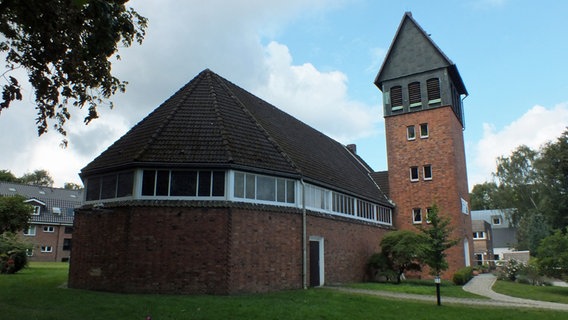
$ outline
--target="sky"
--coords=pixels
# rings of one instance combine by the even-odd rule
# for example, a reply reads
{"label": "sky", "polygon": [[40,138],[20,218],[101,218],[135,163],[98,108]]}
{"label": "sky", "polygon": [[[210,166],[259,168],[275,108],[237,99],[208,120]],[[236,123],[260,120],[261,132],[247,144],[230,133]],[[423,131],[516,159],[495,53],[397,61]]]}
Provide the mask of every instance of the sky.
{"label": "sky", "polygon": [[522,143],[534,149],[559,137],[568,125],[568,18],[568,1],[490,0],[433,1],[413,0],[388,1],[378,0],[298,0],[276,1],[254,0],[227,1],[223,0],[158,1],[138,0],[126,3],[150,20],[144,44],[120,49],[121,61],[113,61],[113,72],[119,79],[129,81],[126,92],[112,97],[115,108],[99,107],[100,118],[85,126],[82,121],[88,111],[76,109],[67,125],[68,148],[59,147],[63,137],[53,130],[38,138],[35,123],[36,112],[30,87],[24,87],[24,99],[0,113],[0,169],[8,170],[17,176],[40,169],[47,170],[55,180],[54,187],[62,187],[65,182],[81,183],[80,170],[201,71],[207,68],[344,144],[356,144],[358,154],[376,171],[388,170],[381,93],[373,83],[405,12],[410,11],[415,19],[439,47],[457,66],[469,94],[464,101],[465,123],[464,135],[469,186],[493,180],[497,157],[508,155]]}

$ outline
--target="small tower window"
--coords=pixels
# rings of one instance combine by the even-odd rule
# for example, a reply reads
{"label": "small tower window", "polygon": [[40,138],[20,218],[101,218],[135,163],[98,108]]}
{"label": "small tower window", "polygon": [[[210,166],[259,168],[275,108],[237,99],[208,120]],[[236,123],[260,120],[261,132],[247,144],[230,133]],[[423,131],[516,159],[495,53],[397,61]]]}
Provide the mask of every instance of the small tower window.
{"label": "small tower window", "polygon": [[413,218],[413,222],[414,224],[418,224],[422,223],[422,213],[421,208],[415,208],[413,209],[412,210]]}
{"label": "small tower window", "polygon": [[440,86],[439,79],[437,78],[432,78],[427,80],[427,91],[428,99],[429,103],[433,103],[440,102],[441,95],[440,94]]}
{"label": "small tower window", "polygon": [[416,136],[415,130],[415,126],[408,126],[407,129],[407,140],[415,140]]}
{"label": "small tower window", "polygon": [[431,180],[432,178],[432,169],[431,165],[425,165],[423,168],[423,174],[424,180]]}
{"label": "small tower window", "polygon": [[418,82],[413,82],[408,85],[410,107],[416,107],[421,106],[421,96],[420,83]]}
{"label": "small tower window", "polygon": [[390,91],[391,107],[393,111],[400,110],[402,110],[403,101],[402,94],[402,87],[400,86],[395,86],[390,89]]}
{"label": "small tower window", "polygon": [[420,124],[420,137],[423,138],[428,138],[429,134],[428,125],[427,123],[422,123],[424,124]]}
{"label": "small tower window", "polygon": [[418,167],[411,167],[410,170],[410,180],[414,182],[419,180]]}

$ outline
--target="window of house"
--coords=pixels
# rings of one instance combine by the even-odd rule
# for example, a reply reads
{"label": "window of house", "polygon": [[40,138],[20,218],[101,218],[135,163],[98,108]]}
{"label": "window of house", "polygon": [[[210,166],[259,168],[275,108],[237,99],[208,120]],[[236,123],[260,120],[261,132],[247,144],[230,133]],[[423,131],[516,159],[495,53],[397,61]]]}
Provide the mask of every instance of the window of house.
{"label": "window of house", "polygon": [[333,195],[333,202],[332,211],[337,212],[345,214],[354,215],[355,213],[355,198],[350,196],[345,195],[340,193],[334,192]]}
{"label": "window of house", "polygon": [[474,254],[477,266],[478,265],[482,265],[483,263],[483,255],[481,254],[476,254],[478,253]]}
{"label": "window of house", "polygon": [[71,249],[72,239],[68,238],[65,238],[63,241],[63,243],[62,250],[66,251],[70,251]]}
{"label": "window of house", "polygon": [[52,226],[44,226],[43,228],[43,232],[47,232],[51,233],[54,232],[54,227]]}
{"label": "window of house", "polygon": [[439,102],[441,101],[440,88],[440,83],[438,78],[432,78],[427,80],[426,85],[427,83],[427,92],[428,100],[429,104]]}
{"label": "window of house", "polygon": [[426,123],[422,123],[424,124],[420,124],[420,137],[423,138],[428,138],[429,134],[428,124]]}
{"label": "window of house", "polygon": [[494,217],[492,218],[493,224],[494,225],[501,225],[501,218],[499,217]]}
{"label": "window of house", "polygon": [[132,196],[134,181],[134,171],[127,171],[129,172],[114,173],[101,176],[88,177],[86,188],[86,200],[88,201],[99,200]]}
{"label": "window of house", "polygon": [[213,197],[224,196],[225,192],[225,171],[197,170],[144,170],[142,182],[142,196],[159,196],[182,197]]}
{"label": "window of house", "polygon": [[36,226],[32,225],[30,225],[27,229],[23,231],[24,235],[29,236],[35,236],[36,234]]}
{"label": "window of house", "polygon": [[423,174],[424,180],[431,180],[432,178],[432,169],[431,165],[425,165],[423,168]]}
{"label": "window of house", "polygon": [[416,224],[422,223],[422,212],[421,208],[413,208],[412,211],[413,223]]}
{"label": "window of house", "polygon": [[418,181],[419,179],[418,167],[411,167],[410,170],[410,180],[413,181]]}
{"label": "window of house", "polygon": [[30,248],[26,249],[26,254],[28,257],[32,257],[34,252],[33,253],[33,249],[28,249]]}
{"label": "window of house", "polygon": [[34,204],[33,209],[32,215],[40,215],[41,210],[41,206],[35,206]]}
{"label": "window of house", "polygon": [[473,239],[485,239],[486,237],[485,232],[483,231],[479,231],[477,232],[473,232]]}
{"label": "window of house", "polygon": [[417,107],[422,105],[421,100],[421,95],[420,82],[413,82],[408,85],[410,107]]}
{"label": "window of house", "polygon": [[393,86],[395,87],[391,87],[390,92],[391,106],[391,110],[393,111],[402,110],[403,106],[402,90],[402,86]]}
{"label": "window of house", "polygon": [[295,185],[293,180],[249,173],[239,172],[234,172],[234,185],[233,187],[234,197],[237,198],[286,203],[295,203]]}
{"label": "window of house", "polygon": [[[320,210],[330,210],[330,191],[326,189],[311,185],[306,184],[305,189],[305,205],[310,208]],[[333,211],[340,212],[339,209]]]}
{"label": "window of house", "polygon": [[41,252],[44,253],[49,253],[53,252],[53,247],[51,246],[41,246]]}
{"label": "window of house", "polygon": [[408,126],[407,129],[407,140],[415,140],[416,136],[415,130],[415,126]]}

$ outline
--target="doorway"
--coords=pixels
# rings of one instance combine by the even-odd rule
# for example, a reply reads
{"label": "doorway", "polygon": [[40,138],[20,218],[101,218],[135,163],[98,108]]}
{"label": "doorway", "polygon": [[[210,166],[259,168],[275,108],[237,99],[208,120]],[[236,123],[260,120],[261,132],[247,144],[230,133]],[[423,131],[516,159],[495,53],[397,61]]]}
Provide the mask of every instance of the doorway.
{"label": "doorway", "polygon": [[324,242],[322,237],[317,237],[311,236],[309,240],[309,278],[310,278],[309,285],[311,287],[318,287],[324,285],[324,250],[323,246]]}

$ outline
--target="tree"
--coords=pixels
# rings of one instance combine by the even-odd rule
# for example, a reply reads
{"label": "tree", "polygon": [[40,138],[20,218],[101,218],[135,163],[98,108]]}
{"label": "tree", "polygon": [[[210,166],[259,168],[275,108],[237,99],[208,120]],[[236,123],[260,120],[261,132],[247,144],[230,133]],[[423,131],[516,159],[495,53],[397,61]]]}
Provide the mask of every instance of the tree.
{"label": "tree", "polygon": [[15,232],[27,229],[31,214],[33,211],[33,207],[25,203],[26,198],[18,195],[13,196],[0,196],[0,234],[7,232]]}
{"label": "tree", "polygon": [[458,240],[452,240],[450,237],[452,230],[450,227],[450,219],[446,217],[440,217],[437,205],[434,205],[428,213],[429,225],[425,227],[419,226],[418,228],[422,233],[424,241],[424,255],[423,262],[430,267],[430,273],[433,275],[440,276],[440,274],[448,268],[448,264],[445,251],[458,243]]}
{"label": "tree", "polygon": [[83,189],[83,186],[80,185],[75,183],[70,182],[66,182],[65,184],[64,182],[64,189],[69,190],[79,190]]}
{"label": "tree", "polygon": [[499,192],[497,184],[493,182],[487,182],[475,185],[472,190],[470,194],[471,210],[487,210],[496,209],[500,207],[498,199],[498,192]]}
{"label": "tree", "polygon": [[421,234],[407,230],[398,230],[386,234],[380,243],[381,249],[381,255],[386,258],[382,260],[378,258],[377,261],[383,263],[383,267],[386,266],[397,273],[397,283],[400,283],[403,275],[405,271],[414,270],[421,270],[420,264],[423,258],[425,248],[423,246],[425,239]]}
{"label": "tree", "polygon": [[538,258],[537,262],[541,272],[548,276],[560,278],[568,276],[568,230],[564,229],[564,233],[562,230],[558,230],[553,234],[543,239],[538,247],[537,254]]}
{"label": "tree", "polygon": [[7,170],[0,170],[0,181],[9,182],[18,182],[18,179],[11,171]]}
{"label": "tree", "polygon": [[32,185],[49,187],[53,186],[54,182],[53,178],[50,175],[48,171],[44,170],[35,170],[34,172],[25,174],[19,179],[21,183],[26,184]]}
{"label": "tree", "polygon": [[[145,35],[147,20],[131,8],[126,8],[125,4],[128,0],[51,0],[39,1],[5,0],[0,2],[0,32],[3,36],[0,42],[0,52],[6,55],[6,71],[1,74],[4,81],[0,111],[9,107],[12,102],[23,98],[20,80],[9,74],[16,69],[25,70],[34,93],[37,112],[36,122],[39,136],[48,131],[49,121],[54,119],[53,129],[66,136],[65,123],[71,116],[69,105],[79,108],[88,107],[88,113],[84,120],[86,124],[98,117],[97,108],[118,91],[124,92],[127,83],[120,80],[111,74],[111,57],[121,58],[117,53],[119,44],[128,47],[135,41],[141,44]],[[64,146],[68,142],[63,140]],[[108,102],[112,108],[112,102]]]}

